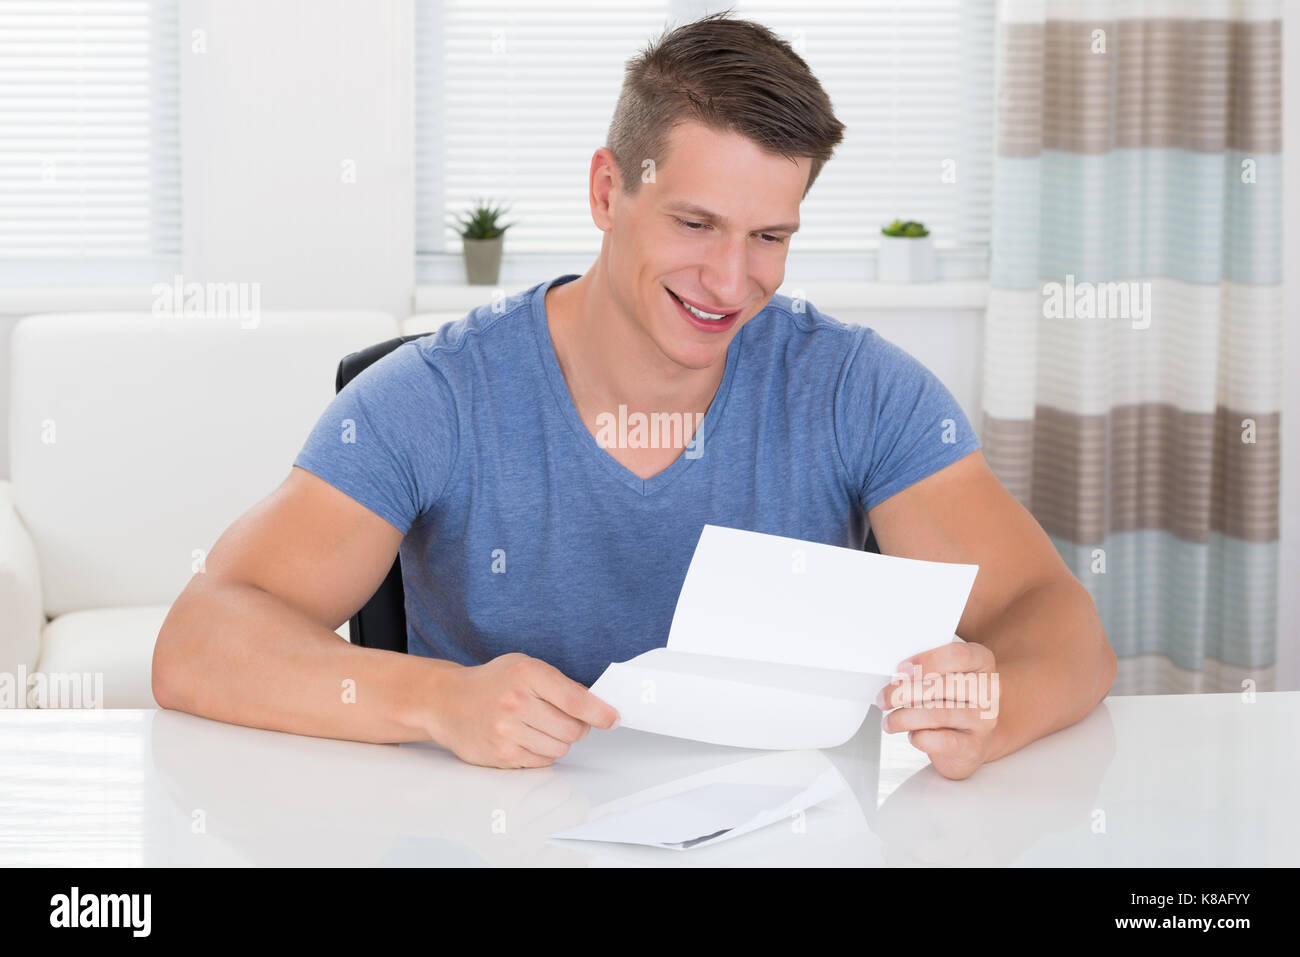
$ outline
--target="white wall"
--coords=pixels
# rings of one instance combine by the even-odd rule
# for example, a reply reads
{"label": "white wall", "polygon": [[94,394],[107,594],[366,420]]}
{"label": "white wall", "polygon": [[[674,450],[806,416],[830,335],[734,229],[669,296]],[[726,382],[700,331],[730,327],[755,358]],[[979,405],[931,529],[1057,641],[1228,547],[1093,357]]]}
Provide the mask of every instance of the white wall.
{"label": "white wall", "polygon": [[[262,308],[372,308],[407,316],[414,283],[413,188],[413,0],[180,0],[183,275],[184,281],[257,283]],[[148,286],[100,296],[55,290],[55,295],[0,293],[0,476],[8,477],[8,342],[14,324],[24,313],[100,309],[150,309]],[[355,162],[355,183],[342,182],[343,161]],[[201,29],[205,52],[193,52],[194,31]]]}
{"label": "white wall", "polygon": [[[413,62],[414,6],[408,0],[180,0],[184,277],[189,282],[259,282],[262,308],[376,308],[405,316],[413,287]],[[194,31],[200,31],[207,52],[193,52]],[[343,163],[354,163],[355,182],[344,182]]]}

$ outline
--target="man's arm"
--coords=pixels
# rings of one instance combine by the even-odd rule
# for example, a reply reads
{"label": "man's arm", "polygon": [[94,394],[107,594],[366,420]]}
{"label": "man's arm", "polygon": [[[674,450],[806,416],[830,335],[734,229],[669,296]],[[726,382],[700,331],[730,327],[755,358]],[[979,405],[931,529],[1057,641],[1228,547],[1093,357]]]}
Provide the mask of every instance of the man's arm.
{"label": "man's arm", "polygon": [[294,467],[280,487],[226,530],[170,610],[157,639],[153,661],[153,692],[160,706],[242,725],[318,736],[381,743],[435,740],[469,763],[498,767],[548,766],[594,725],[607,729],[617,721],[617,713],[553,666],[521,654],[503,655],[483,665],[468,667],[442,660],[353,646],[334,632],[372,596],[391,567],[404,535],[399,529],[309,471]]}
{"label": "man's arm", "polygon": [[334,632],[374,593],[392,565],[403,536],[399,530],[311,473],[295,467],[280,487],[227,528],[172,607],[158,635],[153,660],[153,692],[160,705],[232,723],[318,736],[382,742],[429,739],[423,711],[435,693],[436,672],[456,665],[351,645]]}
{"label": "man's arm", "polygon": [[[980,568],[956,633],[964,640],[991,650],[1000,688],[999,711],[981,760],[991,761],[1085,717],[1106,694],[1114,681],[1117,663],[1089,592],[1074,578],[1038,522],[998,481],[978,450],[874,506],[867,514],[882,553],[909,558],[979,564]],[[976,650],[956,646],[933,660],[976,659]]]}

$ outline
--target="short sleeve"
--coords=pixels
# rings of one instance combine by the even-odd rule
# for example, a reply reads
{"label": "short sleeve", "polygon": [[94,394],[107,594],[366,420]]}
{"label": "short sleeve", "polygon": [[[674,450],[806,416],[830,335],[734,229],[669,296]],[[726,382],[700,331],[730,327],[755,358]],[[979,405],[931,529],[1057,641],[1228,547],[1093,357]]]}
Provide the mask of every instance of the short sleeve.
{"label": "short sleeve", "polygon": [[416,341],[401,346],[363,370],[334,397],[313,428],[293,463],[325,480],[406,534],[421,516],[435,507],[450,480],[458,446],[458,422],[454,397],[445,377],[425,359]]}
{"label": "short sleeve", "polygon": [[909,353],[865,327],[857,328],[857,340],[841,372],[834,404],[834,428],[842,459],[864,510],[868,510],[886,499],[982,447],[960,404],[937,376]]}

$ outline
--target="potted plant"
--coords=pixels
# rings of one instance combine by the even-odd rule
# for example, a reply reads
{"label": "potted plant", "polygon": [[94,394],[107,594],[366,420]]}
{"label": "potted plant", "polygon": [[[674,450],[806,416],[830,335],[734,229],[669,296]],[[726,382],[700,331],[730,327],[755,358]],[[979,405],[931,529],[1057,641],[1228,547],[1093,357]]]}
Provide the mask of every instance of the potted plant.
{"label": "potted plant", "polygon": [[457,227],[463,241],[463,253],[468,283],[474,285],[494,285],[498,282],[505,232],[513,224],[502,224],[500,220],[507,207],[496,206],[478,199],[470,211],[457,219]]}
{"label": "potted plant", "polygon": [[882,228],[882,235],[877,264],[877,277],[879,281],[892,282],[931,281],[935,279],[936,269],[934,248],[928,230],[921,222],[897,220]]}

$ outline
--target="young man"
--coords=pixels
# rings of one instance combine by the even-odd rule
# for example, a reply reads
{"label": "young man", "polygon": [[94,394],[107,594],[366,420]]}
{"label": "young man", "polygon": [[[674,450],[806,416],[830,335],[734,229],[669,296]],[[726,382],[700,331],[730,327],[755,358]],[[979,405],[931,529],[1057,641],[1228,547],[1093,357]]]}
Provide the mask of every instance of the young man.
{"label": "young man", "polygon": [[[385,742],[433,739],[475,765],[548,766],[591,729],[613,727],[618,715],[587,690],[607,665],[665,643],[677,594],[701,528],[709,522],[860,549],[870,526],[883,553],[981,566],[955,641],[917,658],[923,673],[998,675],[997,719],[982,717],[972,701],[922,707],[914,686],[893,685],[886,731],[903,731],[951,779],[1084,717],[1108,691],[1116,664],[1089,595],[1068,571],[1041,528],[990,473],[969,423],[947,389],[917,361],[865,328],[845,325],[777,293],[802,199],[843,134],[829,100],[800,57],[762,26],[717,14],[671,32],[630,63],[606,147],[595,151],[589,170],[589,209],[603,237],[599,258],[583,276],[560,276],[399,348],[358,376],[329,405],[281,486],[227,530],[171,610],[156,643],[152,686],[160,704],[227,721],[312,735]],[[411,655],[353,647],[333,632],[373,594],[401,547]],[[671,423],[666,444],[634,424]]]}

